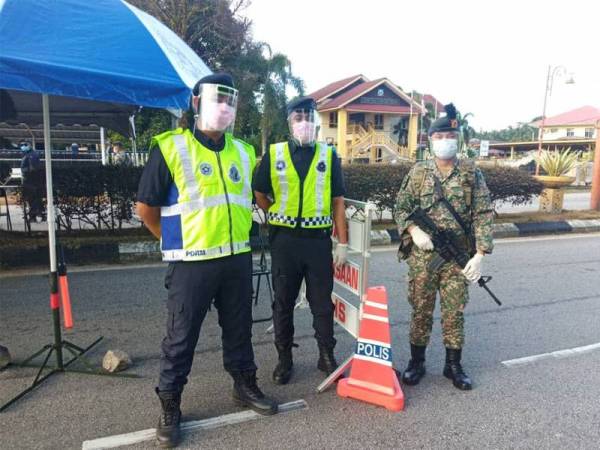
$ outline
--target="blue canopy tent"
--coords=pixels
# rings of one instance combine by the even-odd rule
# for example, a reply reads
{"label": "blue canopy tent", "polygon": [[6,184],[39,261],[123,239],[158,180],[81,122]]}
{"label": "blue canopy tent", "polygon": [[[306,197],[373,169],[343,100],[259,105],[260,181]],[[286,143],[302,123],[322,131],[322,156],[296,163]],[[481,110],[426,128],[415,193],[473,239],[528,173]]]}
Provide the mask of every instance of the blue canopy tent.
{"label": "blue canopy tent", "polygon": [[131,105],[180,110],[188,109],[192,87],[198,79],[210,73],[209,69],[195,53],[174,33],[156,19],[122,0],[97,0],[85,2],[78,0],[0,0],[0,88],[41,94],[44,130],[51,284],[51,302],[55,326],[55,344],[48,347],[48,357],[53,350],[57,352],[57,369],[41,379],[37,379],[30,388],[0,408],[1,411],[53,373],[63,369],[58,302],[55,222],[50,151],[50,96],[57,96]]}

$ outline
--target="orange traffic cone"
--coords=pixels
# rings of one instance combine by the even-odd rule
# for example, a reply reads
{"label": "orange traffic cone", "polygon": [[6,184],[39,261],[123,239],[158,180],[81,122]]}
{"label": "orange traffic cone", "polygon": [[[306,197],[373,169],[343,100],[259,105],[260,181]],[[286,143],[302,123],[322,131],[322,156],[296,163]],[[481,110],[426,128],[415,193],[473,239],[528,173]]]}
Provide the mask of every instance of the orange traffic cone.
{"label": "orange traffic cone", "polygon": [[404,396],[398,381],[397,375],[392,366],[392,354],[387,301],[387,294],[384,286],[367,288],[367,299],[363,304],[356,349],[351,364],[350,376],[339,381],[337,387],[337,392],[340,396],[353,398],[384,407],[392,411],[402,411],[404,404]]}

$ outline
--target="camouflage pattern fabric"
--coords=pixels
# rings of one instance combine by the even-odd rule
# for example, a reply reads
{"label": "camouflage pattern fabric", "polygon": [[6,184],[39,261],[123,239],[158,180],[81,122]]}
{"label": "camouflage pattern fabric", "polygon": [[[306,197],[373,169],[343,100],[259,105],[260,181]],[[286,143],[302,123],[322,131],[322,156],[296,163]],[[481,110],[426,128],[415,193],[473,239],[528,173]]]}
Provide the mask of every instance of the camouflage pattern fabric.
{"label": "camouflage pattern fabric", "polygon": [[434,253],[415,249],[407,260],[409,266],[408,283],[408,300],[413,309],[410,328],[410,342],[415,345],[427,346],[431,334],[436,297],[438,290],[440,295],[442,333],[445,347],[455,349],[463,348],[464,341],[464,317],[463,312],[468,300],[468,282],[462,274],[460,268],[455,263],[446,263],[438,271],[433,273],[428,270],[428,265],[434,257]]}
{"label": "camouflage pattern fabric", "polygon": [[[467,240],[464,232],[456,220],[443,204],[439,203],[434,188],[434,175],[440,180],[444,195],[466,224],[470,224],[474,233],[477,250],[490,254],[493,249],[492,227],[493,223],[493,211],[488,190],[481,172],[471,161],[457,162],[449,173],[444,174],[439,171],[433,159],[415,165],[406,177],[398,194],[394,217],[401,235],[406,235],[407,229],[412,223],[406,219],[417,205],[425,209],[439,228],[451,230],[463,238],[464,249],[467,249]],[[434,252],[425,252],[413,246],[407,260],[409,268],[408,281],[408,300],[413,309],[410,332],[410,340],[412,344],[423,346],[428,344],[433,323],[433,314],[437,292],[439,291],[442,316],[442,327],[444,344],[447,348],[460,349],[464,343],[464,309],[468,301],[468,282],[462,274],[460,269],[455,263],[446,263],[435,273],[428,271],[428,265],[434,256]]]}

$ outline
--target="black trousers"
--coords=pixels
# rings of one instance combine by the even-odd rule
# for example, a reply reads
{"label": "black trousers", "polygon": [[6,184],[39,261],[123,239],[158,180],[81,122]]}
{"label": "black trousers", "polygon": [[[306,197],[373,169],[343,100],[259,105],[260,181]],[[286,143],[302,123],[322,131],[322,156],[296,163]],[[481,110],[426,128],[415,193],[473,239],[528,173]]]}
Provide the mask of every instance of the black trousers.
{"label": "black trousers", "polygon": [[222,330],[223,364],[226,371],[256,370],[251,339],[252,335],[252,261],[251,252],[237,255],[199,262],[178,262],[170,263],[165,280],[165,286],[168,290],[167,310],[168,308],[167,333],[162,343],[162,357],[160,366],[159,391],[181,391],[191,370],[193,358],[201,326],[212,300],[218,312],[218,321]]}
{"label": "black trousers", "polygon": [[333,336],[333,316],[334,308],[331,298],[333,286],[332,243],[328,234],[322,233],[320,237],[305,236],[286,230],[272,230],[271,251],[274,294],[273,317],[275,344],[279,347],[288,347],[292,345],[294,334],[293,316],[295,304],[303,278],[306,283],[307,297],[313,317],[313,327],[315,331],[315,337],[319,345],[329,348],[333,348],[336,342]]}

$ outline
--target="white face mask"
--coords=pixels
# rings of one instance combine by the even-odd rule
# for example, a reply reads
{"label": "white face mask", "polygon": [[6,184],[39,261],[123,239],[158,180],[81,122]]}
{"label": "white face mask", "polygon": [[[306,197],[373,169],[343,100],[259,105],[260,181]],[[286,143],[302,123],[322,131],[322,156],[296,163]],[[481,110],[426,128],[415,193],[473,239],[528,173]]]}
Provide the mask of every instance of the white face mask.
{"label": "white face mask", "polygon": [[458,149],[458,139],[442,139],[432,140],[432,149],[435,156],[440,159],[445,160],[451,159],[455,157],[457,153]]}

